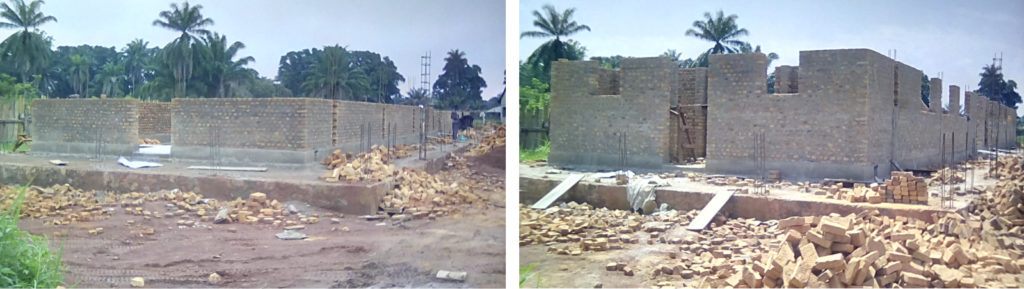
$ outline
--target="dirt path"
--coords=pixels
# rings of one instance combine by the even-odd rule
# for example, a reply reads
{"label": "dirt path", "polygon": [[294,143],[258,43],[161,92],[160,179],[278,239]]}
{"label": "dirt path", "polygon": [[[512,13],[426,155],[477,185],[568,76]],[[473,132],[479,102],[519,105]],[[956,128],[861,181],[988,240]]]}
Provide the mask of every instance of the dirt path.
{"label": "dirt path", "polygon": [[[458,213],[433,220],[426,219],[412,220],[398,226],[346,216],[336,225],[325,219],[302,230],[310,236],[307,240],[285,241],[274,237],[282,228],[263,224],[215,224],[201,222],[192,227],[178,226],[175,218],[145,219],[141,216],[129,215],[118,209],[107,219],[61,226],[44,224],[45,219],[22,219],[20,226],[33,233],[47,235],[54,249],[62,250],[66,269],[66,284],[70,287],[128,287],[132,277],[145,277],[147,287],[487,287],[503,287],[505,278],[504,209],[489,202],[486,206],[465,207]],[[496,183],[504,178],[504,172],[472,159],[470,168],[479,171],[471,175]],[[469,276],[465,282],[446,281],[433,278],[438,270],[467,271]],[[477,192],[490,200],[504,200],[504,186]],[[167,201],[155,201],[144,204],[147,210],[164,212]],[[214,271],[222,276],[224,281],[215,285],[206,280]],[[155,235],[143,235],[139,232],[146,227],[155,228]],[[86,231],[101,226],[105,232],[95,236]]]}

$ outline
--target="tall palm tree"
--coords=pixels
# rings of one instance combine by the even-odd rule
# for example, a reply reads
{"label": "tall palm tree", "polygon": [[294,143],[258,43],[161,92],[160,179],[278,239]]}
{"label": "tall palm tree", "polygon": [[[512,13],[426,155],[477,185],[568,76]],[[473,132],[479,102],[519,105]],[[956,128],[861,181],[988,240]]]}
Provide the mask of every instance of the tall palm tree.
{"label": "tall palm tree", "polygon": [[51,41],[37,28],[44,24],[58,21],[55,17],[43,14],[40,9],[44,1],[36,0],[26,4],[24,0],[11,0],[10,3],[0,3],[0,17],[4,21],[0,21],[0,28],[22,29],[9,36],[2,44],[2,55],[4,62],[11,63],[20,74],[20,81],[29,82],[29,76],[40,73],[45,66],[49,58]]}
{"label": "tall palm tree", "polygon": [[70,74],[70,79],[71,79],[73,88],[78,95],[83,98],[87,97],[87,86],[90,79],[90,71],[91,61],[84,56],[77,54],[70,56],[71,67]]}
{"label": "tall palm tree", "polygon": [[236,41],[229,46],[226,37],[217,33],[213,33],[204,39],[204,59],[209,68],[210,75],[209,76],[216,88],[215,97],[225,97],[229,95],[229,85],[246,79],[250,76],[247,71],[246,66],[256,60],[251,56],[246,56],[234,61],[238,51],[245,48],[244,43]]}
{"label": "tall palm tree", "polygon": [[580,48],[578,44],[570,41],[563,41],[564,38],[568,39],[569,36],[584,31],[590,31],[591,29],[588,25],[580,24],[572,19],[575,12],[575,8],[570,8],[560,12],[553,6],[549,4],[542,7],[543,12],[535,10],[532,13],[535,18],[532,25],[540,30],[533,31],[526,31],[521,33],[521,38],[554,38],[540,45],[531,55],[527,61],[533,65],[537,65],[544,68],[545,75],[550,72],[550,63],[559,59],[579,60],[583,58],[582,53],[578,53]]}
{"label": "tall palm tree", "polygon": [[125,77],[129,83],[131,96],[137,96],[138,85],[139,87],[144,79],[144,72],[147,64],[146,61],[149,57],[148,42],[141,39],[136,39],[129,43],[128,43],[123,52],[125,58],[124,61],[124,67]]}
{"label": "tall palm tree", "polygon": [[349,58],[347,50],[339,45],[325,47],[317,56],[317,60],[312,64],[312,72],[302,85],[303,90],[307,91],[324,98],[333,99],[348,99],[353,98],[352,92],[357,90],[368,89],[369,80],[362,72],[352,67]]}
{"label": "tall palm tree", "polygon": [[714,43],[712,47],[697,58],[698,66],[705,67],[707,66],[708,55],[712,54],[733,53],[737,53],[745,45],[749,46],[749,44],[736,38],[750,34],[746,29],[738,27],[736,23],[737,16],[733,14],[727,16],[720,10],[713,17],[711,13],[704,13],[705,21],[698,20],[693,22],[693,28],[688,29],[684,34]]}
{"label": "tall palm tree", "polygon": [[187,1],[180,7],[175,3],[170,4],[171,10],[159,12],[160,19],[154,20],[153,25],[180,32],[180,36],[167,45],[164,56],[168,62],[174,67],[174,77],[178,85],[177,90],[177,96],[184,96],[187,90],[187,81],[191,76],[193,68],[193,50],[192,43],[200,41],[200,36],[208,36],[211,32],[205,28],[214,24],[212,19],[204,17],[200,11],[204,7],[200,5],[191,6]]}
{"label": "tall palm tree", "polygon": [[120,91],[119,85],[124,77],[124,67],[112,61],[106,63],[101,67],[96,79],[102,83],[101,91],[101,95],[106,95],[110,97],[116,97],[119,95]]}

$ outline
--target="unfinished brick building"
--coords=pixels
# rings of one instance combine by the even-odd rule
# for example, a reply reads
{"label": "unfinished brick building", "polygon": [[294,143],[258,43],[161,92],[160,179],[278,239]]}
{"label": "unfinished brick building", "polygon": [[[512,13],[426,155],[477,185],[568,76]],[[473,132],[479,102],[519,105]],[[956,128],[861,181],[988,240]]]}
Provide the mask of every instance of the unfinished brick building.
{"label": "unfinished brick building", "polygon": [[620,70],[603,69],[596,61],[560,61],[553,64],[550,127],[551,152],[548,161],[557,165],[591,167],[615,166],[632,167],[657,167],[670,162],[695,158],[704,156],[707,70],[703,68],[681,69],[668,58],[630,58],[622,60]]}
{"label": "unfinished brick building", "polygon": [[[959,101],[959,87],[950,85],[949,113],[940,108],[941,80],[931,79],[932,108],[921,101],[921,71],[867,49],[801,51],[800,66],[780,66],[776,71],[775,94],[767,94],[767,57],[762,54],[712,55],[709,69],[678,69],[669,59],[637,58],[623,60],[621,70],[605,70],[592,61],[556,62],[552,69],[551,147],[550,162],[556,166],[657,167],[693,155],[707,157],[707,172],[748,175],[764,170],[778,170],[787,179],[841,178],[859,180],[886,178],[893,169],[937,170],[943,159],[966,160],[976,149],[1013,146],[1015,111],[974,93],[967,93],[963,115]],[[759,134],[764,136],[762,153],[755,151]]]}
{"label": "unfinished brick building", "polygon": [[[336,147],[350,153],[366,150],[372,145],[417,143],[419,138],[418,117],[425,112],[417,107],[412,106],[304,98],[226,98],[222,99],[176,99],[171,102],[157,103],[126,99],[55,99],[35,100],[32,105],[33,120],[30,125],[34,140],[33,152],[53,154],[94,155],[131,155],[141,138],[154,138],[173,145],[170,156],[176,159],[207,160],[215,152],[218,159],[225,164],[244,163],[310,164],[317,161]],[[451,126],[449,112],[427,108],[426,130],[432,134],[449,134]]]}

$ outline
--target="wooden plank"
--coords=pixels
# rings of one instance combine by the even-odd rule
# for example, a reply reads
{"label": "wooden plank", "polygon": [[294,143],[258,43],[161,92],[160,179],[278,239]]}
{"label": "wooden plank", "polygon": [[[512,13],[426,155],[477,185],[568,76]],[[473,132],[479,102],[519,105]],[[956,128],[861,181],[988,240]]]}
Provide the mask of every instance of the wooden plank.
{"label": "wooden plank", "polygon": [[265,167],[235,167],[219,166],[215,167],[207,166],[190,166],[186,169],[203,170],[231,171],[257,172],[266,172],[268,169]]}
{"label": "wooden plank", "polygon": [[691,222],[686,229],[693,231],[700,231],[707,227],[714,217],[724,206],[734,193],[734,191],[729,191],[716,194],[694,219]]}
{"label": "wooden plank", "polygon": [[584,174],[571,174],[548,193],[542,198],[530,207],[536,209],[545,209],[548,207],[556,200],[564,194],[577,183],[586,175]]}

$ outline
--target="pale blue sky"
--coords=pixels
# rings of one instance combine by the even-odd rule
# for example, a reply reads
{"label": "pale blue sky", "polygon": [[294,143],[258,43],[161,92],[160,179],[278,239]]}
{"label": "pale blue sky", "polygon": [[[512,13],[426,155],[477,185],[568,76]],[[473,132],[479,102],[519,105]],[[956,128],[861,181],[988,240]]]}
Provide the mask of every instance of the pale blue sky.
{"label": "pale blue sky", "polygon": [[[452,49],[464,50],[470,63],[480,65],[488,85],[483,94],[485,100],[501,92],[505,66],[504,1],[443,0],[427,1],[405,0],[356,0],[336,1],[314,0],[291,1],[255,0],[194,0],[189,3],[204,5],[203,14],[216,22],[210,29],[226,35],[229,41],[241,41],[248,46],[239,54],[252,56],[257,60],[252,66],[263,76],[272,78],[276,75],[280,57],[290,51],[339,44],[353,50],[370,50],[391,58],[407,81],[399,87],[404,91],[420,84],[420,57],[430,50],[433,54],[431,84],[441,72],[446,52]],[[85,44],[122,47],[135,38],[147,40],[151,46],[163,46],[177,36],[173,31],[151,25],[161,11],[168,10],[170,3],[182,1],[120,0],[48,0],[42,8],[44,13],[57,17],[59,22],[44,25],[40,28],[53,37],[56,46]],[[11,30],[0,31],[0,38],[12,34]]]}
{"label": "pale blue sky", "polygon": [[[897,59],[924,71],[930,77],[937,77],[939,72],[943,73],[944,86],[952,84],[973,90],[977,87],[982,66],[992,63],[993,53],[1003,52],[1003,70],[1005,77],[1024,85],[1024,20],[1024,1],[923,1],[892,1],[880,0],[858,1],[692,1],[520,0],[520,27],[522,31],[533,30],[531,12],[552,3],[558,10],[576,6],[575,20],[591,27],[592,32],[582,32],[572,37],[587,47],[587,56],[655,56],[673,48],[687,57],[694,57],[710,47],[708,42],[685,36],[685,31],[706,12],[722,10],[727,14],[738,14],[738,24],[751,32],[743,40],[762,47],[764,52],[777,52],[781,58],[771,65],[798,65],[800,50],[847,48],[868,48],[884,54],[893,49],[897,50]],[[520,41],[520,56],[523,60],[544,40],[527,38]],[[1020,105],[1018,115],[1024,114],[1024,105]],[[1024,87],[1019,87],[1017,91],[1024,94]]]}

